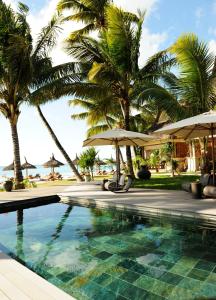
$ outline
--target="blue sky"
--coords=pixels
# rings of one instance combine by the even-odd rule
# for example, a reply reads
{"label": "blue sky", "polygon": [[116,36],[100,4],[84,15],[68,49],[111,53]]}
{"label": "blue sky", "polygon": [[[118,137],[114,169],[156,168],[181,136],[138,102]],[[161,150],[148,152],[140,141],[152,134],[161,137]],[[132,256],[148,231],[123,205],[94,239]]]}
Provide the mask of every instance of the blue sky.
{"label": "blue sky", "polygon": [[[132,0],[115,0],[115,3],[128,10],[134,11],[138,8],[147,9],[147,15],[143,30],[142,44],[141,49],[141,62],[157,51],[167,47],[175,41],[180,34],[187,32],[194,32],[202,39],[208,43],[212,51],[216,52],[216,0]],[[29,107],[23,106],[18,126],[20,139],[21,157],[26,156],[30,162],[35,164],[46,162],[52,153],[55,153],[57,159],[64,161],[61,155],[51,139],[34,109]],[[86,125],[84,121],[72,121],[70,115],[74,112],[74,108],[68,106],[68,99],[61,99],[42,107],[44,113],[63,145],[73,159],[76,153],[82,152],[82,142],[85,138],[86,129]],[[33,33],[36,34],[41,26],[45,25],[49,18],[52,14],[56,6],[57,0],[43,1],[39,0],[33,1],[24,1],[30,8],[30,12],[29,21],[32,27]],[[6,165],[12,162],[12,145],[9,125],[2,115],[0,118],[1,145],[0,158],[0,165]],[[61,42],[76,25],[74,23],[65,25],[63,36],[59,38],[59,44],[53,53],[53,59],[55,64],[61,63],[69,59],[61,50]],[[111,147],[100,147],[100,157],[109,157],[112,152]],[[16,7],[17,0],[7,0],[6,2]]]}

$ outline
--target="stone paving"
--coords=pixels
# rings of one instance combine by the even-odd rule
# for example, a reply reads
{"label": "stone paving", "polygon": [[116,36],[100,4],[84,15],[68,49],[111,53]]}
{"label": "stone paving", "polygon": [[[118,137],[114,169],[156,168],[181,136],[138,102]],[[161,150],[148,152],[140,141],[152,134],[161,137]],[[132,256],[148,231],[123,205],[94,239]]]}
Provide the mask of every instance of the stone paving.
{"label": "stone paving", "polygon": [[58,194],[63,202],[72,202],[87,204],[92,204],[105,207],[114,206],[139,210],[161,212],[172,214],[184,214],[184,216],[193,217],[204,217],[216,219],[216,199],[193,199],[192,194],[182,191],[156,190],[132,188],[128,193],[114,193],[101,190],[99,185],[87,185],[83,186],[79,184],[65,188],[65,191]]}

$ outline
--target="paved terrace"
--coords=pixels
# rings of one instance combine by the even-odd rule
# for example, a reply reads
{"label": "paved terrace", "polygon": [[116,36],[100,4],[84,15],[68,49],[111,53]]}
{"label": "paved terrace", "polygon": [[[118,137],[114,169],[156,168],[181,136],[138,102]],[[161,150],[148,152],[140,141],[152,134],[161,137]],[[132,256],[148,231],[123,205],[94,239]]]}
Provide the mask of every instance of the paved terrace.
{"label": "paved terrace", "polygon": [[183,191],[154,190],[146,189],[132,189],[126,193],[114,193],[100,190],[100,186],[92,185],[83,186],[78,184],[66,188],[64,192],[59,194],[62,202],[71,203],[89,204],[104,207],[110,207],[115,206],[115,207],[132,209],[136,211],[140,211],[156,213],[165,213],[175,215],[181,215],[198,218],[196,217],[211,219],[216,219],[216,199],[193,199],[191,194]]}

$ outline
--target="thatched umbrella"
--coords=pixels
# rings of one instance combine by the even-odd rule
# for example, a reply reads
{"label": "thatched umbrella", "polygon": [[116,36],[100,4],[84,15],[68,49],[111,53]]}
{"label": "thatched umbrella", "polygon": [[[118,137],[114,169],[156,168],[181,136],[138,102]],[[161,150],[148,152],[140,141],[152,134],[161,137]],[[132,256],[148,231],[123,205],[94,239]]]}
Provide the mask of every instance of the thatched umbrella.
{"label": "thatched umbrella", "polygon": [[[9,165],[3,168],[3,171],[14,171],[14,162]],[[23,169],[21,165],[21,170],[23,170]]]}
{"label": "thatched umbrella", "polygon": [[100,171],[100,167],[106,165],[107,165],[102,159],[101,161],[98,155],[98,158],[96,158],[95,164],[98,168],[99,173]]}
{"label": "thatched umbrella", "polygon": [[26,157],[25,158],[25,163],[21,165],[23,166],[21,166],[23,170],[24,168],[26,171],[26,177],[28,177],[28,169],[36,169],[36,166],[32,165],[33,164],[28,163]]}
{"label": "thatched umbrella", "polygon": [[47,168],[51,168],[51,171],[53,175],[54,173],[54,169],[58,167],[65,165],[59,161],[55,159],[54,154],[52,154],[52,158],[51,156],[50,160],[43,164],[43,167]]}
{"label": "thatched umbrella", "polygon": [[77,166],[78,166],[79,162],[79,158],[76,153],[76,156],[74,160],[73,159],[73,164]]}

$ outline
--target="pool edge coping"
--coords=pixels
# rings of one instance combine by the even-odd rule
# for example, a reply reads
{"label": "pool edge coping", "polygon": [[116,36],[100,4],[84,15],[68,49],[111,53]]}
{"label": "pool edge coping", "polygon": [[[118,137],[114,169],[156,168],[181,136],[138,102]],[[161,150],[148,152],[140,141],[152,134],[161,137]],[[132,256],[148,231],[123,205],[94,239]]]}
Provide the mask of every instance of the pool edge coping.
{"label": "pool edge coping", "polygon": [[107,208],[114,208],[125,209],[130,210],[136,213],[143,213],[151,215],[161,215],[170,216],[183,217],[198,220],[215,221],[216,224],[216,215],[208,214],[193,212],[194,211],[175,210],[164,208],[157,208],[145,205],[139,206],[141,205],[133,204],[128,204],[109,202],[102,200],[96,200],[87,197],[79,198],[71,196],[59,195],[61,203],[70,204],[92,205],[96,207]]}

